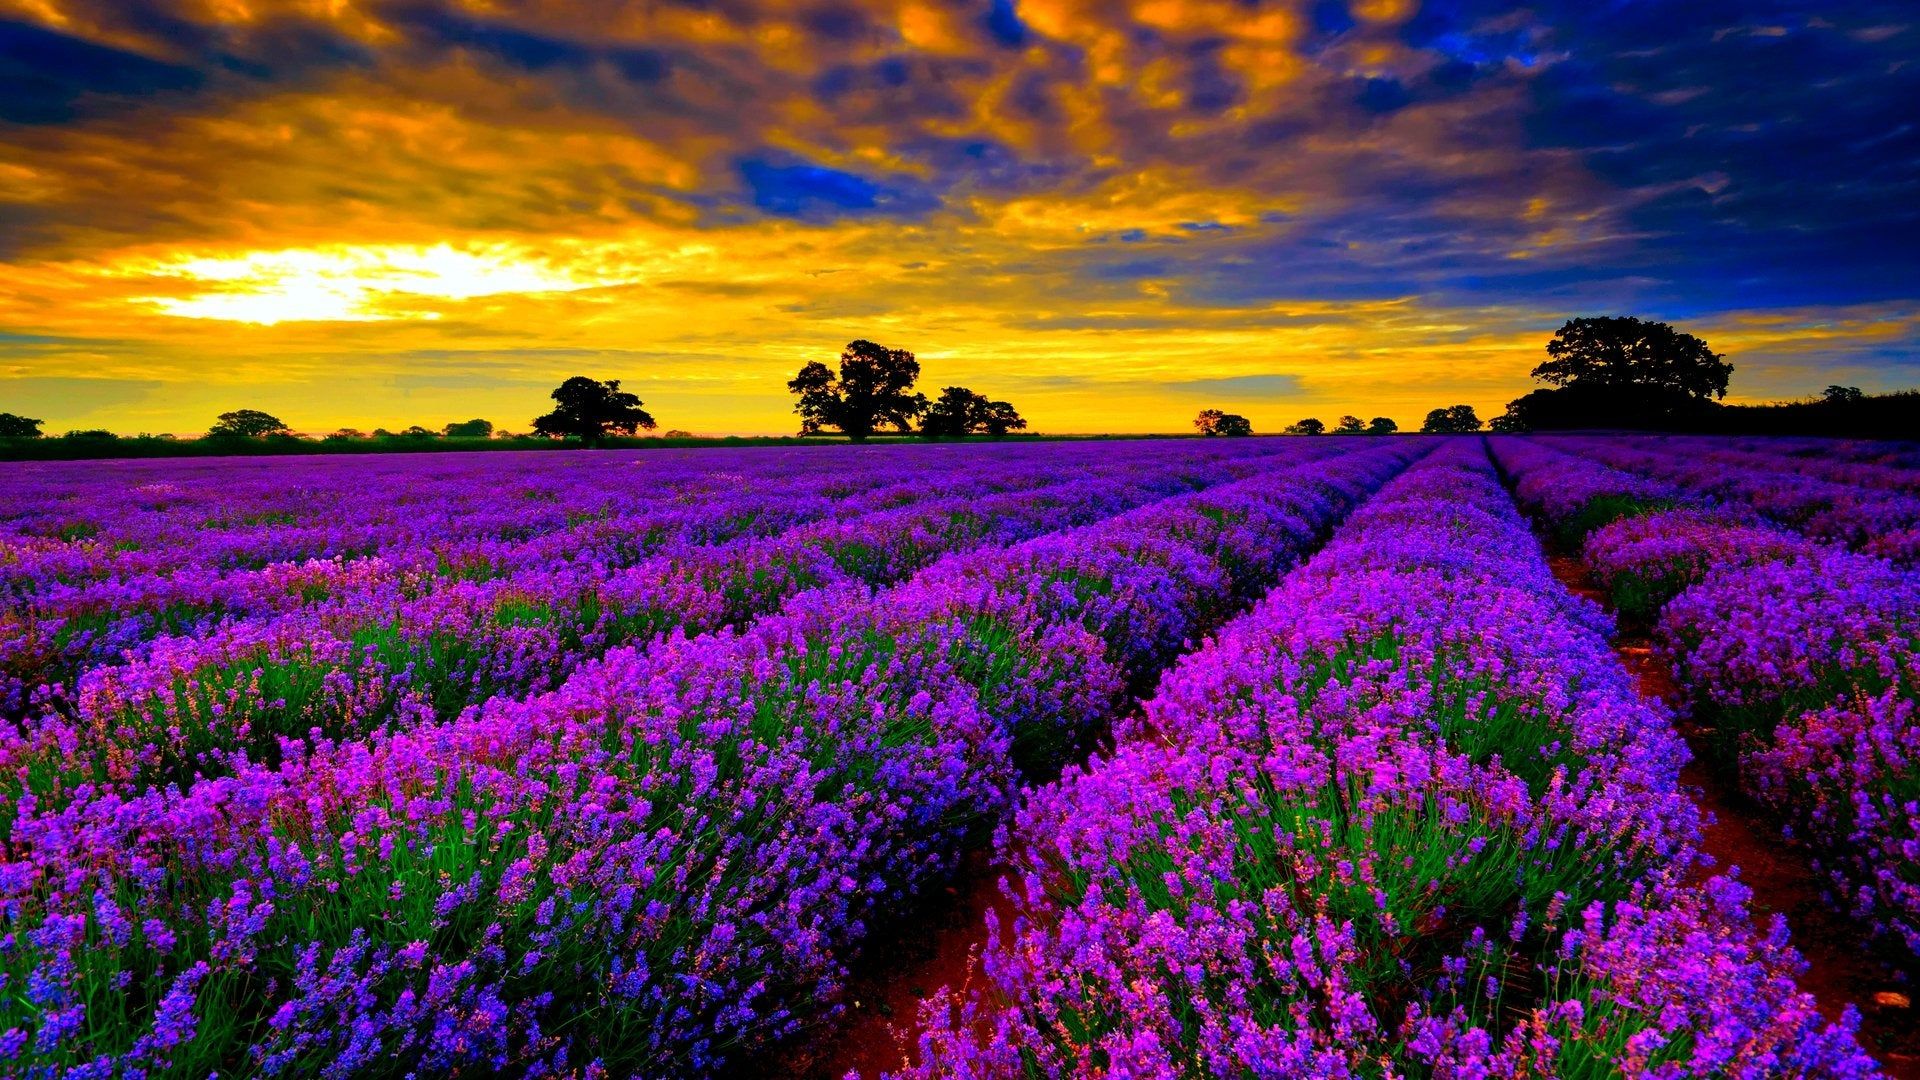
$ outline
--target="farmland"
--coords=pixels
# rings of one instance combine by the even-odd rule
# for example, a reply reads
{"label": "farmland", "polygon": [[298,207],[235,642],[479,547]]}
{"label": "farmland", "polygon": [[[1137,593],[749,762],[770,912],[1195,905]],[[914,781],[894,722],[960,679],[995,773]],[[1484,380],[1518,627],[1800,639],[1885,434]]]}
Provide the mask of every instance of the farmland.
{"label": "farmland", "polygon": [[[1909,444],[1703,437],[1307,438],[11,464],[0,470],[0,830],[0,1069],[27,1076],[768,1075],[822,1061],[861,1015],[858,988],[926,977],[893,948],[954,891],[996,895],[964,934],[965,976],[887,1020],[886,1052],[856,1067],[899,1076],[1913,1076],[1908,974],[1920,949],[1920,451]],[[1802,870],[1824,927],[1809,968],[1796,947],[1806,921],[1725,848],[1703,798]]]}

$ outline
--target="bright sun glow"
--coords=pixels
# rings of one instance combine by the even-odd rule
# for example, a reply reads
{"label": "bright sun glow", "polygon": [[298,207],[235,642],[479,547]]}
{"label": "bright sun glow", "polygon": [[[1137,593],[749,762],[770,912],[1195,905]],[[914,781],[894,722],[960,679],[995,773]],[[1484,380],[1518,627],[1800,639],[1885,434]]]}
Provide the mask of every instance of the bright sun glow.
{"label": "bright sun glow", "polygon": [[370,321],[440,318],[430,301],[457,301],[494,295],[565,292],[617,283],[621,280],[584,273],[507,246],[460,248],[445,244],[428,247],[388,245],[262,251],[231,257],[188,257],[136,268],[138,275],[181,280],[209,288],[184,296],[151,296],[136,299],[168,315],[269,325],[292,321]]}

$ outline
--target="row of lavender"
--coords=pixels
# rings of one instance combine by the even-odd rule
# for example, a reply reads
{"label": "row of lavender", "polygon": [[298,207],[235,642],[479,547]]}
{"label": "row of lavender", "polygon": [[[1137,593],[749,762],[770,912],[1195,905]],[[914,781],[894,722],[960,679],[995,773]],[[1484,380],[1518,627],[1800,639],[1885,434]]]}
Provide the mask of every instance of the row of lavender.
{"label": "row of lavender", "polygon": [[1910,565],[1920,560],[1920,486],[1915,470],[1895,464],[1853,461],[1831,454],[1808,454],[1819,445],[1741,443],[1697,437],[1634,438],[1580,437],[1553,441],[1563,450],[1676,487],[1694,497],[1749,510],[1815,538]]}
{"label": "row of lavender", "polygon": [[1779,928],[1756,934],[1740,886],[1720,877],[1699,886],[1698,815],[1676,780],[1686,751],[1659,707],[1640,698],[1608,648],[1606,617],[1560,587],[1477,444],[1458,443],[1414,466],[1356,513],[1328,546],[1250,613],[1175,667],[1113,755],[1034,794],[1003,841],[1003,856],[1018,868],[1014,925],[996,928],[985,959],[986,983],[933,1015],[911,1075],[934,1077],[1865,1075],[1874,1072],[1845,1027],[1825,1027],[1792,980],[1797,961]]}
{"label": "row of lavender", "polygon": [[696,535],[629,568],[610,572],[600,565],[522,570],[482,582],[440,580],[428,590],[401,578],[368,576],[366,586],[278,612],[225,621],[199,636],[159,637],[141,654],[85,672],[70,700],[48,694],[12,737],[0,738],[0,760],[42,801],[76,784],[191,783],[196,776],[229,772],[236,752],[252,760],[276,761],[288,739],[360,738],[388,724],[441,721],[497,695],[519,696],[551,688],[575,666],[613,647],[647,640],[670,630],[690,635],[745,623],[809,588],[888,584],[950,552],[1010,542],[1107,517],[1147,501],[1228,481],[1253,471],[1327,456],[1324,450],[1191,457],[1136,447],[1111,461],[1078,467],[1070,461],[1035,470],[1026,460],[983,464],[963,478],[921,483],[913,493],[885,494],[874,504],[851,496],[832,520],[803,523],[781,533],[707,544]]}
{"label": "row of lavender", "polygon": [[[923,451],[887,458],[843,450],[815,456],[807,469],[795,455],[631,455],[588,466],[517,455],[488,477],[430,458],[411,468],[380,462],[368,476],[343,472],[339,463],[248,462],[225,487],[195,470],[158,487],[175,494],[129,499],[117,472],[97,473],[51,506],[36,504],[28,483],[0,541],[0,594],[11,600],[0,623],[0,674],[11,678],[15,714],[32,684],[67,682],[92,667],[163,648],[176,668],[325,637],[342,649],[373,647],[378,663],[427,671],[440,686],[553,676],[554,659],[577,645],[641,637],[672,625],[717,626],[776,592],[839,573],[899,573],[871,538],[907,536],[929,543],[1012,539],[1000,517],[1031,518],[1047,504],[1026,494],[1054,484],[1090,513],[1197,486],[1225,466],[1271,453],[1207,448],[1178,456],[1137,444],[1100,454],[1079,446],[1043,458],[1031,447],[993,448],[957,470],[954,456]],[[90,497],[101,503],[81,530],[61,504]],[[845,527],[855,518],[872,518],[865,532]],[[446,647],[487,637],[487,648]]]}
{"label": "row of lavender", "polygon": [[1778,814],[1790,834],[1809,844],[1840,899],[1874,931],[1920,954],[1920,655],[1920,574],[1789,531],[1740,504],[1715,505],[1707,492],[1668,485],[1536,442],[1496,439],[1495,452],[1525,504],[1552,523],[1579,523],[1568,539],[1580,542],[1586,564],[1623,613],[1652,627],[1695,718],[1713,731],[1711,749],[1722,765],[1736,770],[1743,791]]}
{"label": "row of lavender", "polygon": [[1183,648],[1310,549],[1338,518],[1425,448],[1400,441],[1294,469],[1282,455],[1253,476],[1019,544],[958,554],[877,595],[848,582],[808,592],[746,628],[616,650],[577,669],[557,691],[520,701],[496,698],[447,722],[379,730],[361,740],[289,745],[273,765],[243,757],[186,788],[71,785],[56,799],[24,797],[10,831],[0,893],[10,932],[0,953],[7,989],[0,1047],[16,1071],[64,1076],[150,1071],[350,1074],[371,1070],[575,1072],[595,1065],[641,1075],[700,1074],[748,1058],[807,1025],[829,1018],[846,965],[873,927],[991,831],[1025,778],[1056,770]]}

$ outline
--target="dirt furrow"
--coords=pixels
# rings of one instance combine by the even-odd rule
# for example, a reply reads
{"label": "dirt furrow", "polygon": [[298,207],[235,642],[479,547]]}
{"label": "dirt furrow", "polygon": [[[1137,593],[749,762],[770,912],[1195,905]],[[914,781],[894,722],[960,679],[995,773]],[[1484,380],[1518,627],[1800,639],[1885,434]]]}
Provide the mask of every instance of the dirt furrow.
{"label": "dirt furrow", "polygon": [[[1759,918],[1777,914],[1786,919],[1792,942],[1808,963],[1797,982],[1814,997],[1822,1014],[1836,1021],[1850,1004],[1861,1014],[1860,1040],[1895,1080],[1920,1080],[1920,1015],[1913,1007],[1913,973],[1901,971],[1867,941],[1859,926],[1823,894],[1822,879],[1802,847],[1790,841],[1759,807],[1738,790],[1736,780],[1707,758],[1708,732],[1686,719],[1682,693],[1648,636],[1624,625],[1614,637],[1615,650],[1645,696],[1661,699],[1676,710],[1676,724],[1694,756],[1681,775],[1706,817],[1702,846],[1716,864],[1700,876],[1737,866],[1739,880],[1752,890],[1752,907]],[[1590,583],[1584,565],[1575,557],[1549,553],[1553,572],[1568,589],[1606,606],[1607,595]]]}

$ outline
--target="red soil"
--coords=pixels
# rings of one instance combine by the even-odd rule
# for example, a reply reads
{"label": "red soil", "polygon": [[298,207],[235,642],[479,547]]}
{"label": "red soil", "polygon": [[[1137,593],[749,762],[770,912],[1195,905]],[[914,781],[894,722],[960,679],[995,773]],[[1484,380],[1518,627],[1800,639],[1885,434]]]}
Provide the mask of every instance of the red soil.
{"label": "red soil", "polygon": [[[1814,997],[1821,1014],[1836,1021],[1849,1004],[1861,1014],[1860,1041],[1895,1080],[1920,1080],[1920,1013],[1912,1006],[1918,972],[1897,967],[1885,950],[1871,946],[1859,926],[1823,895],[1821,876],[1812,868],[1807,851],[1786,837],[1762,810],[1740,793],[1733,779],[1707,761],[1705,746],[1709,732],[1691,723],[1682,713],[1676,724],[1695,755],[1681,776],[1706,816],[1703,846],[1716,865],[1699,876],[1738,867],[1738,879],[1752,890],[1752,906],[1757,917],[1781,916],[1787,921],[1791,941],[1808,963],[1797,982]],[[1623,627],[1615,639],[1616,651],[1644,695],[1663,700],[1680,711],[1682,693],[1646,635]],[[1592,586],[1580,561],[1558,554],[1550,559],[1555,575],[1572,591],[1604,604],[1605,593]]]}
{"label": "red soil", "polygon": [[980,976],[979,958],[988,941],[986,912],[995,911],[1003,930],[1012,926],[1014,908],[999,886],[1006,868],[993,864],[990,851],[971,852],[947,887],[933,892],[895,936],[870,944],[862,970],[854,972],[845,998],[847,1010],[839,1025],[786,1060],[777,1074],[809,1080],[838,1080],[849,1075],[871,1080],[918,1058],[919,1007],[943,988],[958,994]]}

